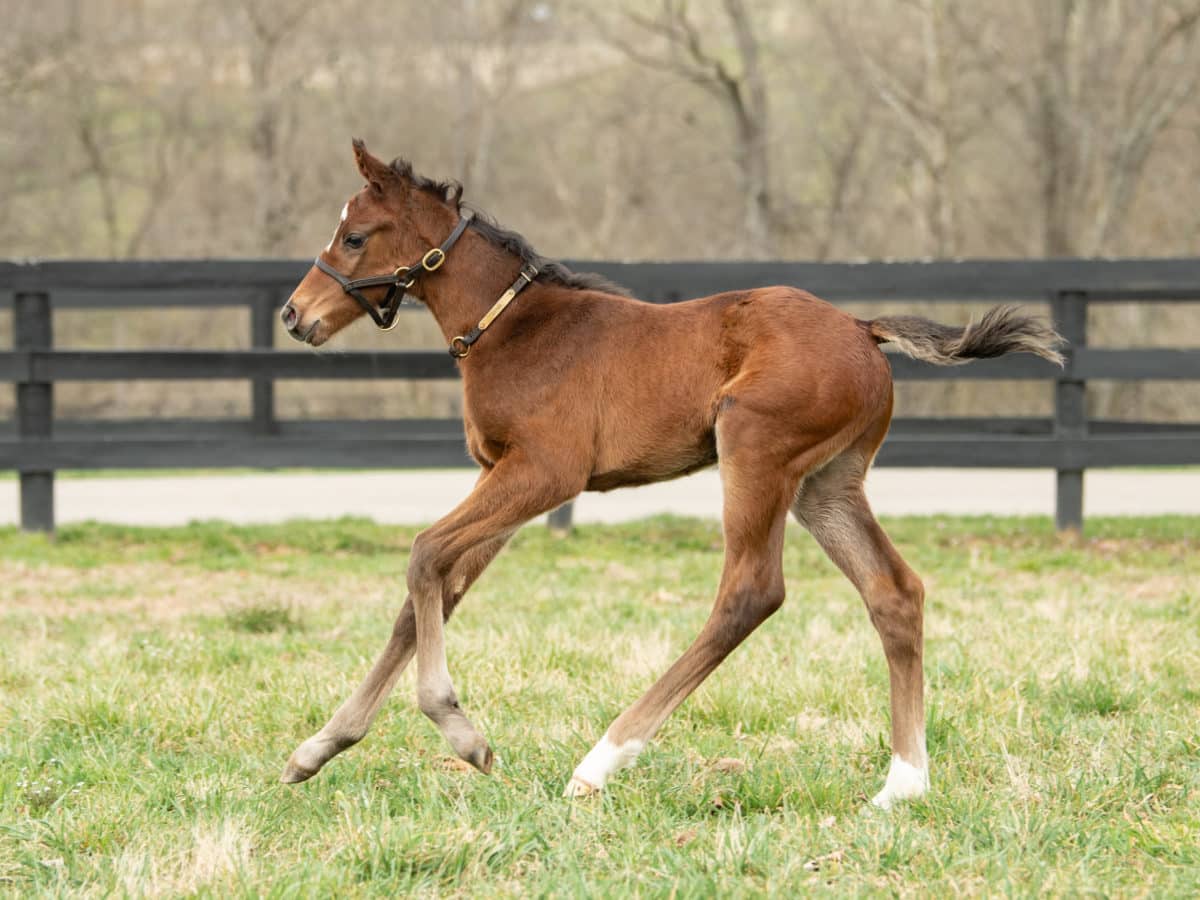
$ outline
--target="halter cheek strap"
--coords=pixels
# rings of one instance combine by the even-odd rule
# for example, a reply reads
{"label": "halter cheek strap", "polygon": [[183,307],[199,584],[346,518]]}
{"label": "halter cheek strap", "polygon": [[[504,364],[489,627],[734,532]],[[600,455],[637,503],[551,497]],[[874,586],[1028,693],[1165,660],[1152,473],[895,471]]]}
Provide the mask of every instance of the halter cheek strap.
{"label": "halter cheek strap", "polygon": [[[464,232],[474,215],[471,210],[460,211],[460,218],[455,228],[442,244],[427,251],[419,261],[410,266],[398,266],[391,274],[379,275],[352,280],[343,275],[318,256],[313,263],[316,267],[339,283],[345,292],[354,298],[381,329],[388,330],[394,328],[404,293],[413,286],[421,275],[434,272],[442,266],[448,253]],[[377,305],[360,292],[362,288],[383,287],[389,288],[382,303]]]}

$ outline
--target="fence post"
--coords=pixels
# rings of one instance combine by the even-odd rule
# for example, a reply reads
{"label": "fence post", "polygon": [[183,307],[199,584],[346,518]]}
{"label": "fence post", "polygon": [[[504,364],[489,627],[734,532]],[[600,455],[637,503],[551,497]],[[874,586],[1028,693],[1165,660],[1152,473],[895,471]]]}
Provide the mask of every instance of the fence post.
{"label": "fence post", "polygon": [[573,509],[573,501],[569,501],[549,513],[547,517],[547,526],[554,534],[563,535],[569,533],[572,527]]}
{"label": "fence post", "polygon": [[[1060,292],[1054,295],[1052,302],[1053,317],[1057,330],[1069,343],[1064,352],[1067,360],[1066,366],[1055,382],[1055,435],[1059,438],[1082,438],[1087,432],[1086,383],[1073,374],[1072,362],[1076,350],[1087,345],[1087,294],[1082,292]],[[1083,482],[1084,472],[1082,468],[1059,468],[1056,473],[1056,528],[1060,531],[1073,531],[1081,533],[1083,529]]]}
{"label": "fence post", "polygon": [[[16,384],[17,436],[22,441],[31,438],[49,439],[52,435],[53,417],[53,384],[36,380],[32,365],[26,379]],[[49,294],[42,292],[16,293],[14,300],[14,346],[17,351],[48,350],[52,348],[52,320]],[[19,475],[20,491],[20,521],[23,530],[52,532],[54,528],[54,470],[22,470]]]}
{"label": "fence post", "polygon": [[[264,292],[251,303],[251,346],[255,349],[273,349],[275,326],[279,304],[272,292]],[[258,434],[274,434],[278,429],[275,414],[274,380],[269,378],[256,378],[252,380],[252,420],[254,432]]]}

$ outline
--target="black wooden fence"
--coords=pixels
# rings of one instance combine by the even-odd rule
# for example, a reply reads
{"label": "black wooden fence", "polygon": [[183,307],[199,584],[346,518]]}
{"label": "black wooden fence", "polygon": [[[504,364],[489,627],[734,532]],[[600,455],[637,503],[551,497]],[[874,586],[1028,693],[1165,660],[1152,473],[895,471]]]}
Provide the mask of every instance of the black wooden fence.
{"label": "black wooden fence", "polygon": [[[307,269],[307,261],[0,262],[0,301],[13,303],[14,349],[0,353],[0,379],[16,384],[16,427],[0,425],[0,467],[20,471],[22,527],[49,531],[54,525],[53,482],[55,470],[172,467],[453,467],[469,465],[459,420],[280,420],[274,412],[275,379],[444,379],[457,377],[453,361],[442,351],[311,353],[280,352],[273,349],[277,309]],[[648,301],[665,303],[725,290],[774,284],[795,284],[833,301],[1048,302],[1058,330],[1071,341],[1062,370],[1035,357],[1017,356],[946,369],[892,356],[897,379],[1039,379],[1055,383],[1055,415],[1050,418],[898,419],[877,461],[888,466],[1013,467],[1054,468],[1057,472],[1057,524],[1061,528],[1082,528],[1084,470],[1093,467],[1200,464],[1200,426],[1089,421],[1086,406],[1088,380],[1200,379],[1200,349],[1100,349],[1087,346],[1088,308],[1097,302],[1200,301],[1200,259],[1079,260],[832,264],[770,262],[568,263],[603,273]],[[182,350],[54,350],[53,309],[250,308],[252,349],[227,351]],[[53,394],[55,382],[130,379],[249,379],[253,385],[249,419],[55,420]]]}

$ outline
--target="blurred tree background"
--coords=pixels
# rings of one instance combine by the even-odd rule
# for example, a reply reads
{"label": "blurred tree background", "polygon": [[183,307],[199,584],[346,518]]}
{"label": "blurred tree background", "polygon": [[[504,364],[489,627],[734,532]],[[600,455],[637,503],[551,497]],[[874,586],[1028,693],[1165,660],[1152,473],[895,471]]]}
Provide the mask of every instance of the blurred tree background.
{"label": "blurred tree background", "polygon": [[[468,199],[523,233],[545,256],[612,259],[775,258],[804,259],[1200,255],[1200,0],[644,0],[640,3],[597,0],[359,0],[6,0],[0,43],[0,199],[0,254],[11,257],[309,257],[325,244],[344,200],[360,186],[349,152],[349,137],[361,136],[379,156],[405,155],[423,174],[461,179]],[[64,346],[244,346],[248,329],[239,312],[220,324],[184,313],[91,315],[60,313],[57,338]],[[57,399],[65,414],[245,413],[249,389],[239,383],[186,400],[168,384],[64,386]],[[1187,305],[1101,309],[1092,324],[1099,344],[1142,345],[1195,343],[1200,329]],[[905,385],[901,411],[1048,412],[1051,394],[1037,385],[1002,391],[969,385]],[[1187,384],[1094,390],[1094,415],[1178,418],[1199,407]],[[282,386],[283,415],[361,415],[351,385]],[[455,390],[420,384],[387,400],[390,415],[452,412]],[[437,346],[436,331],[412,315],[408,346]],[[355,327],[342,347],[386,346],[371,329]],[[938,306],[915,311],[961,319],[978,309]]]}

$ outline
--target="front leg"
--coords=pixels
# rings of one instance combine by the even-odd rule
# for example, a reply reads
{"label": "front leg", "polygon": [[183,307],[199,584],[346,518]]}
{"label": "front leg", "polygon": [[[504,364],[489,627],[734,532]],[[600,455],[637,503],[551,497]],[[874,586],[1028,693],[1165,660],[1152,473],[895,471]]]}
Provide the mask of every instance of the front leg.
{"label": "front leg", "polygon": [[[363,738],[400,675],[413,656],[416,646],[416,634],[413,604],[410,596],[405,603],[395,622],[388,643],[364,681],[338,709],[322,729],[303,743],[290,757],[280,780],[286,783],[302,782],[312,777],[334,756],[358,742]],[[469,588],[505,544],[504,537],[481,545],[460,558],[454,567],[447,590],[443,595],[442,616],[447,621]]]}
{"label": "front leg", "polygon": [[507,537],[524,523],[570,500],[584,487],[586,473],[570,479],[548,465],[544,453],[536,463],[526,462],[521,453],[509,452],[463,503],[417,538],[409,564],[408,583],[415,617],[418,701],[420,708],[438,727],[459,756],[486,774],[494,762],[491,749],[460,707],[446,661],[443,622],[439,607],[440,598],[453,576],[453,562],[480,545]]}

